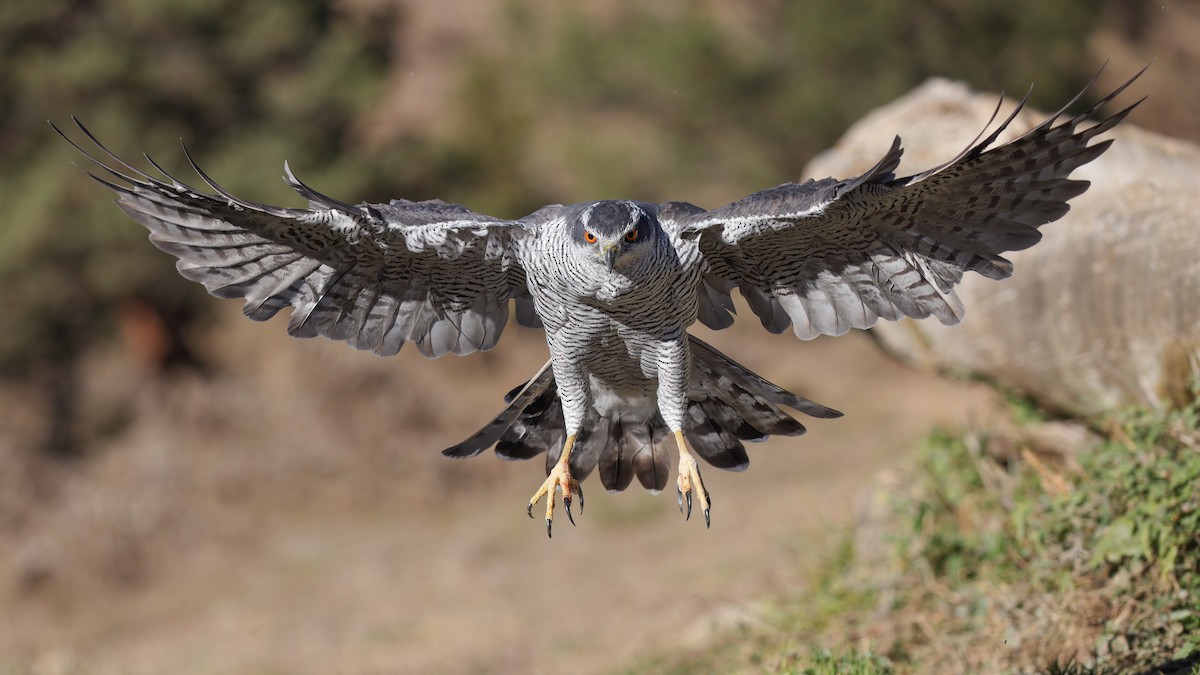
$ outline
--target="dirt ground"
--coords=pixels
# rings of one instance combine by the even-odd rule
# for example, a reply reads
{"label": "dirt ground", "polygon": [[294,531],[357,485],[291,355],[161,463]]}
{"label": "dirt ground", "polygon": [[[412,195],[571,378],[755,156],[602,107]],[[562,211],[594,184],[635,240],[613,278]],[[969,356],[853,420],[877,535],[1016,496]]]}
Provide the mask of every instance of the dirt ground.
{"label": "dirt ground", "polygon": [[671,494],[650,495],[637,487],[615,496],[586,481],[587,509],[573,529],[562,517],[549,541],[540,520],[528,520],[523,508],[544,474],[541,462],[505,463],[488,454],[467,462],[444,459],[436,451],[465,437],[498,411],[501,394],[534,371],[546,356],[540,333],[512,328],[494,353],[429,362],[410,352],[385,360],[331,342],[288,340],[281,321],[252,325],[227,303],[205,342],[215,372],[157,380],[118,348],[88,362],[84,419],[117,428],[96,460],[63,468],[32,470],[48,488],[4,531],[0,572],[0,673],[495,673],[606,672],[628,666],[639,657],[699,644],[715,629],[759,616],[764,597],[802,588],[824,535],[851,522],[856,492],[880,469],[900,460],[930,426],[989,416],[999,403],[987,387],[930,377],[891,362],[863,333],[801,344],[789,335],[767,336],[752,319],[706,339],[786,387],[847,413],[840,420],[810,420],[808,435],[750,447],[752,465],[744,475],[709,469],[704,475],[715,500],[711,531],[697,517],[685,523]]}

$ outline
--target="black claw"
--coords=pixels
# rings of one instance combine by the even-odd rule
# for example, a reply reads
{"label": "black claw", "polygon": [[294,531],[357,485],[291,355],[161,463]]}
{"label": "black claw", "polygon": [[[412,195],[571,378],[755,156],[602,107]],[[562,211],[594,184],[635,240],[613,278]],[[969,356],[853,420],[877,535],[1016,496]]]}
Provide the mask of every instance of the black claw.
{"label": "black claw", "polygon": [[582,516],[584,509],[584,497],[583,492],[581,486],[576,486],[578,494],[579,500],[579,509]]}
{"label": "black claw", "polygon": [[704,515],[706,523],[706,529],[711,528],[710,512],[710,508],[705,508],[704,511]]}
{"label": "black claw", "polygon": [[683,512],[683,492],[677,488],[677,501],[679,510],[682,515]]}
{"label": "black claw", "polygon": [[532,509],[534,505],[531,501],[527,507],[527,514],[532,520],[533,516],[532,513]]}
{"label": "black claw", "polygon": [[564,500],[564,504],[567,515],[570,522],[574,527],[575,525],[571,509],[571,500],[568,495]]}
{"label": "black claw", "polygon": [[548,518],[546,520],[546,529],[548,538],[552,538],[552,520]]}
{"label": "black claw", "polygon": [[690,521],[690,516],[692,512],[693,500],[691,491],[686,493],[686,498],[687,508],[685,521]]}

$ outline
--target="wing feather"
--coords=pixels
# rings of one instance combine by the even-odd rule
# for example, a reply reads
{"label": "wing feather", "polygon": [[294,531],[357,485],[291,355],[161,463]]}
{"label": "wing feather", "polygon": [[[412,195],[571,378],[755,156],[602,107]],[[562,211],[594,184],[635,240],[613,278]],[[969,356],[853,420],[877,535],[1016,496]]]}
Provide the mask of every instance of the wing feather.
{"label": "wing feather", "polygon": [[990,134],[987,130],[1000,112],[1000,104],[979,136],[950,162],[902,179],[894,176],[902,153],[898,136],[878,164],[858,177],[840,181],[831,178],[777,186],[711,211],[664,212],[659,218],[683,240],[697,240],[707,268],[702,282],[699,319],[710,328],[724,328],[732,322],[710,290],[737,286],[766,329],[778,333],[790,326],[802,340],[871,326],[879,319],[934,316],[947,325],[961,321],[965,312],[953,289],[967,270],[998,280],[1012,274],[1012,265],[1001,254],[1030,247],[1042,238],[1039,228],[1066,215],[1070,200],[1088,190],[1089,182],[1070,179],[1072,171],[1098,158],[1113,141],[1091,141],[1126,118],[1141,100],[1085,128],[1079,127],[1141,75],[1145,68],[1087,110],[1066,118],[1066,112],[1085,91],[1037,126],[1011,142],[992,148],[1000,133],[1016,119],[1025,99]]}
{"label": "wing feather", "polygon": [[494,348],[508,318],[510,300],[518,302],[518,319],[523,325],[540,326],[519,260],[523,240],[556,213],[553,208],[542,209],[539,219],[501,220],[436,200],[423,202],[395,200],[387,204],[348,204],[322,194],[300,181],[285,162],[285,181],[309,202],[306,209],[276,207],[235,197],[203,171],[184,147],[185,158],[211,193],[193,188],[145,157],[165,180],[138,169],[109,150],[75,118],[71,118],[98,152],[88,151],[52,124],[56,131],[111,178],[92,177],[116,192],[119,207],[149,230],[152,244],[177,258],[178,272],[220,297],[245,299],[244,313],[254,320],[266,320],[288,306],[293,308],[287,332],[298,337],[324,336],[384,355],[394,354],[407,342],[416,343],[421,353],[431,358],[450,353],[462,354]]}

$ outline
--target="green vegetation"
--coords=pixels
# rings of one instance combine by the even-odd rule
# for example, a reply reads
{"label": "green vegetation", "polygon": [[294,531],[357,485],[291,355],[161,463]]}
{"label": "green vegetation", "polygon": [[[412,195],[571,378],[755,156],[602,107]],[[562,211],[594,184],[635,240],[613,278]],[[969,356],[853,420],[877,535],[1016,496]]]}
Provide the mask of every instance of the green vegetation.
{"label": "green vegetation", "polygon": [[890,675],[893,671],[890,662],[886,659],[872,654],[835,654],[825,650],[813,650],[810,654],[807,664],[794,671],[798,675]]}
{"label": "green vegetation", "polygon": [[[846,3],[830,0],[754,4],[753,9],[730,6],[717,11],[703,2],[665,10],[645,3],[621,3],[601,16],[572,4],[551,10],[542,3],[511,1],[505,39],[482,55],[475,73],[506,92],[499,104],[537,122],[524,130],[534,142],[523,147],[550,145],[586,194],[631,195],[646,199],[701,199],[712,181],[762,187],[799,174],[807,159],[828,147],[854,119],[899,96],[932,75],[963,79],[983,88],[1022,92],[1035,81],[1034,105],[1057,106],[1075,92],[1097,66],[1080,48],[1080,36],[1090,33],[1102,15],[1089,0],[1049,3],[1003,0],[963,3],[954,1]],[[495,115],[495,105],[475,108],[480,117]]]}
{"label": "green vegetation", "polygon": [[857,557],[849,539],[841,543],[814,577],[812,592],[784,603],[768,623],[770,630],[751,630],[729,638],[713,651],[687,657],[688,668],[716,672],[765,669],[787,673],[830,672],[832,655],[816,650],[833,645],[854,645],[856,650],[838,658],[863,672],[1013,672],[1092,673],[1140,672],[1174,662],[1173,673],[1197,672],[1200,654],[1200,413],[1195,407],[1167,413],[1135,412],[1115,417],[1105,425],[1104,440],[1076,457],[1077,448],[1034,449],[1023,429],[963,433],[935,432],[922,449],[911,477],[887,483],[887,514],[877,528],[890,534],[891,546],[872,558]]}
{"label": "green vegetation", "polygon": [[[202,292],[177,279],[170,260],[149,249],[142,231],[119,221],[107,198],[68,162],[79,158],[46,127],[47,118],[70,128],[69,114],[76,113],[115,150],[134,157],[143,148],[174,148],[181,137],[235,190],[255,186],[257,194],[285,156],[335,191],[358,195],[377,185],[383,175],[381,155],[354,138],[356,116],[379,94],[389,67],[387,34],[368,16],[339,12],[320,2],[249,4],[228,1],[165,3],[140,0],[100,3],[75,0],[8,4],[0,13],[0,66],[0,185],[5,186],[5,227],[0,228],[0,283],[6,288],[36,288],[38,293],[6,293],[4,330],[0,330],[0,372],[20,375],[52,362],[70,361],[78,351],[109,332],[114,309],[134,297],[149,299],[185,321],[195,315]],[[179,167],[176,156],[164,165]],[[351,147],[355,156],[338,156]]]}
{"label": "green vegetation", "polygon": [[1108,425],[1108,441],[1078,458],[1078,473],[1068,494],[1052,497],[1062,477],[1036,459],[998,464],[989,451],[1010,442],[1001,436],[935,434],[921,458],[921,479],[916,493],[901,505],[911,522],[903,541],[905,587],[920,589],[904,598],[901,608],[925,616],[945,617],[929,645],[961,635],[975,641],[987,635],[1004,636],[1011,645],[996,655],[1017,665],[1063,652],[1085,663],[1095,661],[1105,669],[1147,668],[1167,660],[1187,658],[1200,651],[1200,517],[1196,487],[1200,479],[1200,426],[1195,408],[1163,415],[1144,412],[1117,417]]}

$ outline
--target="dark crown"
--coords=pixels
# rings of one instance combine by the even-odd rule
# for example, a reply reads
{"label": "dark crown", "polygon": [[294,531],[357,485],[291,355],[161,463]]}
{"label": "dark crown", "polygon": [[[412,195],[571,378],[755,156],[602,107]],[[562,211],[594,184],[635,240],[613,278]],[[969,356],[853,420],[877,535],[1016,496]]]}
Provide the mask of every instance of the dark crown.
{"label": "dark crown", "polygon": [[635,221],[640,228],[645,225],[649,215],[639,206],[633,202],[621,200],[607,200],[598,202],[586,211],[587,215],[584,223],[587,228],[599,235],[614,236],[623,234]]}

